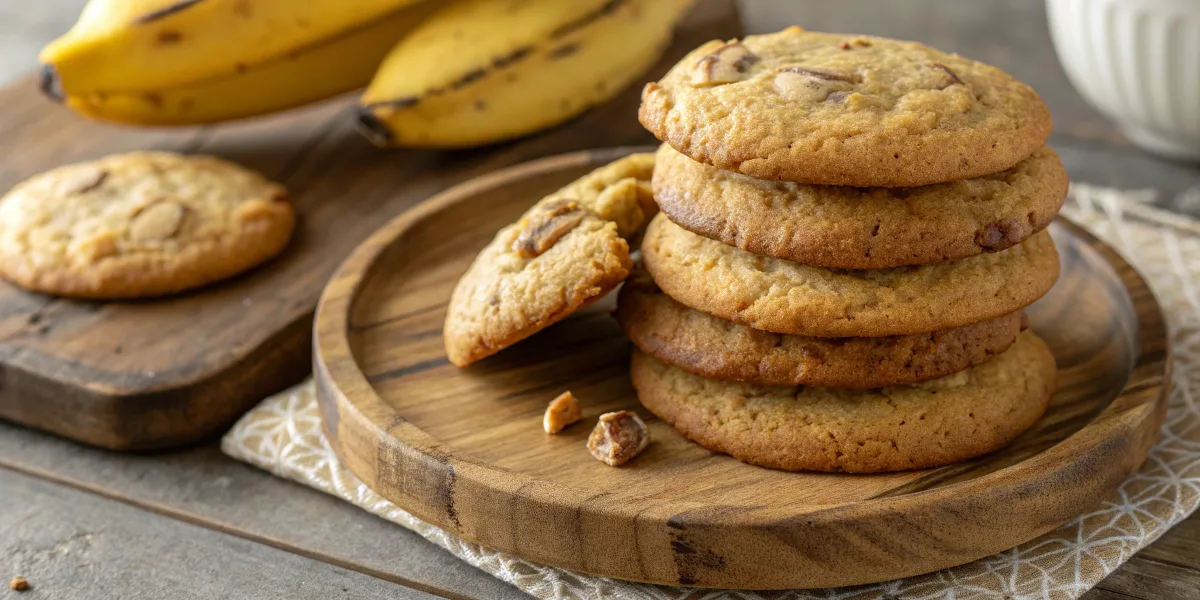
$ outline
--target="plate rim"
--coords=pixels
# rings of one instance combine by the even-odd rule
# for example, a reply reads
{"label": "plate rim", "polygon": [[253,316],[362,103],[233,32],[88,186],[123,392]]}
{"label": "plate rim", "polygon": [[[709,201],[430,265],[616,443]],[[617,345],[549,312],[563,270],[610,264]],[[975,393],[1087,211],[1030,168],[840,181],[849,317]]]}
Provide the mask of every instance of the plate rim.
{"label": "plate rim", "polygon": [[[975,478],[907,494],[876,497],[850,503],[805,505],[813,510],[801,513],[789,509],[691,502],[684,500],[653,501],[655,512],[686,516],[688,526],[730,531],[747,527],[777,532],[803,521],[852,522],[863,511],[891,510],[922,515],[948,505],[965,506],[963,499],[981,491],[1002,488],[1015,500],[1065,477],[1078,482],[1072,488],[1094,490],[1096,486],[1112,491],[1140,466],[1160,432],[1170,389],[1170,349],[1162,307],[1142,276],[1112,248],[1061,214],[1054,221],[1098,251],[1120,280],[1138,321],[1133,342],[1136,346],[1129,377],[1112,402],[1084,427],[1056,444],[1020,462]],[[548,510],[566,503],[585,506],[597,493],[510,470],[470,457],[454,455],[458,469],[449,464],[451,451],[432,436],[404,420],[377,393],[355,363],[350,342],[350,313],[379,256],[412,226],[481,190],[564,168],[602,164],[633,152],[653,151],[653,146],[629,146],[585,150],[549,156],[491,172],[452,186],[402,213],[374,232],[340,264],[321,295],[314,320],[313,363],[324,432],[344,464],[366,483],[371,476],[357,471],[339,441],[339,429],[348,419],[368,428],[376,440],[394,440],[429,463],[447,471],[454,482],[510,499],[521,489],[537,485],[539,493],[522,499]],[[1148,418],[1156,422],[1155,433],[1133,450],[1136,460],[1115,479],[1114,470],[1097,464],[1107,439],[1126,437]],[[460,527],[458,521],[413,505],[410,498],[388,497],[400,507],[462,538],[520,556],[520,548],[496,547]],[[568,559],[537,555],[534,561],[603,576],[662,584],[745,587],[723,583],[631,577],[628,573],[592,570]],[[1095,499],[1082,491],[1069,501],[1071,517],[1083,512]],[[758,590],[801,587],[783,577]],[[1010,545],[966,558],[960,564],[1007,549]],[[1057,527],[1069,519],[1049,519],[1055,521],[1028,539]],[[871,583],[865,579],[806,587]],[[920,568],[893,576],[905,577],[930,571]],[[1136,396],[1134,407],[1118,401],[1126,396]],[[729,515],[720,508],[735,508],[746,512]],[[1147,349],[1162,346],[1162,353]],[[1144,294],[1149,303],[1137,301]]]}

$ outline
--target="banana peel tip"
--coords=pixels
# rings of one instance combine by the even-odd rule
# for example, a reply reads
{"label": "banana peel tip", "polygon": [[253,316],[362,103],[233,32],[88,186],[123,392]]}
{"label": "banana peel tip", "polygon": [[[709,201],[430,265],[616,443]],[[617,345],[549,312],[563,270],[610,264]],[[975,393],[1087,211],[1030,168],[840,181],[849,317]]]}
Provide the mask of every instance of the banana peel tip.
{"label": "banana peel tip", "polygon": [[42,64],[40,74],[39,87],[43,94],[56,102],[63,102],[65,99],[65,94],[62,87],[61,80],[55,67],[51,64]]}
{"label": "banana peel tip", "polygon": [[373,113],[370,107],[360,107],[357,112],[358,130],[374,145],[380,147],[388,147],[394,145],[395,137],[384,122]]}

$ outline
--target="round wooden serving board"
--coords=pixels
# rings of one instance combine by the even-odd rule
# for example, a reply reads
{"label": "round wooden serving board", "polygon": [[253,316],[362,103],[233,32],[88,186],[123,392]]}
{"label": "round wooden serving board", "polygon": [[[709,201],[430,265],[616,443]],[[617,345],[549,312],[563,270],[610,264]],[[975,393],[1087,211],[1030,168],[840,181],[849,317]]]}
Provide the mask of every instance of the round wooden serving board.
{"label": "round wooden serving board", "polygon": [[[1091,508],[1139,466],[1156,437],[1166,408],[1168,357],[1164,319],[1145,282],[1114,251],[1061,218],[1051,227],[1063,260],[1063,277],[1049,295],[1030,309],[1032,328],[1052,346],[1059,365],[1059,389],[1045,417],[1007,449],[969,462],[933,470],[881,475],[787,473],[750,466],[692,444],[639,406],[627,376],[630,348],[610,314],[612,298],[463,371],[446,362],[440,332],[450,291],[480,248],[538,198],[630,149],[610,149],[557,156],[503,170],[455,187],[394,220],[363,243],[340,268],[323,294],[315,324],[315,371],[327,434],[343,461],[367,485],[414,515],[474,542],[536,562],[609,577],[664,584],[763,589],[806,588],[861,584],[924,573],[982,558],[1031,539]],[[584,442],[598,414],[619,409],[636,410],[649,423],[653,444],[625,467],[611,468],[590,457]],[[587,419],[558,436],[545,435],[540,424],[547,401],[569,388],[583,402]]]}

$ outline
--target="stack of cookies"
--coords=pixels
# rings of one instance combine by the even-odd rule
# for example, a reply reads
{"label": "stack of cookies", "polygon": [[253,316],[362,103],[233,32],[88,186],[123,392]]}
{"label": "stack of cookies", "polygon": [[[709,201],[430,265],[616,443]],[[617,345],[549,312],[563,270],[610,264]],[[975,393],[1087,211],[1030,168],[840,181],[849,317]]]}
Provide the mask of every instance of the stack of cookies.
{"label": "stack of cookies", "polygon": [[1055,389],[1056,367],[1049,349],[1027,328],[1022,310],[1047,292],[1059,275],[1059,260],[1047,228],[1066,196],[1067,176],[1057,156],[1043,144],[1052,129],[1048,111],[1033,90],[998,69],[913,42],[790,30],[701,46],[643,93],[640,121],[662,141],[651,184],[661,211],[644,233],[641,261],[619,296],[618,320],[636,346],[631,375],[640,400],[649,410],[704,447],[762,466],[790,470],[878,472],[925,468],[964,460],[1005,446],[1042,416]]}

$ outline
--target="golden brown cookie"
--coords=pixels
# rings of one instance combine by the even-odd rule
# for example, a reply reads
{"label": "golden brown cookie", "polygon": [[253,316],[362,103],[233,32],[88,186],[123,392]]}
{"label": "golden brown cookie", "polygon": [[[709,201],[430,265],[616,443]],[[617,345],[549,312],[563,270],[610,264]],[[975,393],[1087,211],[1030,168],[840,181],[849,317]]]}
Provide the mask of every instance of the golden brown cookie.
{"label": "golden brown cookie", "polygon": [[943,262],[1012,247],[1049,225],[1065,199],[1069,177],[1055,153],[1044,146],[1009,170],[966,180],[913,188],[861,188],[808,185],[755,179],[698,163],[665,144],[658,150],[653,192],[664,213],[675,223],[691,231],[753,253],[819,266],[855,269],[872,269]]}
{"label": "golden brown cookie", "polygon": [[1035,423],[1045,411],[1056,386],[1056,361],[1047,346],[1031,332],[1024,332],[1010,350],[985,363],[952,375],[913,386],[888,387],[876,390],[853,390],[811,387],[767,387],[708,379],[686,372],[638,351],[632,359],[632,382],[643,405],[688,438],[713,451],[727,453],[745,462],[775,469],[870,473],[926,468],[958,462],[1002,448]]}
{"label": "golden brown cookie", "polygon": [[447,357],[460,368],[501,350],[570,315],[616,288],[626,278],[632,265],[626,238],[639,235],[648,217],[655,211],[650,188],[653,154],[633,154],[590,173],[538,202],[515,224],[504,229],[483,249],[458,283],[450,299],[443,334]]}
{"label": "golden brown cookie", "polygon": [[820,338],[771,333],[732,323],[682,305],[663,293],[644,270],[637,267],[620,291],[616,316],[623,330],[640,350],[688,372],[711,378],[767,385],[804,385],[866,389],[924,381],[948,375],[979,364],[1006,350],[1023,330],[1024,318],[1019,312],[976,324],[928,333],[872,338]]}
{"label": "golden brown cookie", "polygon": [[691,52],[660,81],[644,87],[639,115],[641,123],[659,138],[695,160],[755,178],[845,186],[918,186],[970,178],[1009,169],[1041,146],[1053,129],[1048,109],[1032,89],[999,69],[916,43],[883,38],[805,31],[795,26],[776,33],[750,36],[741,41],[711,41]]}
{"label": "golden brown cookie", "polygon": [[294,214],[283,187],[241,166],[210,156],[189,156],[160,152],[135,152],[57,168],[20,183],[0,200],[0,274],[25,288],[50,294],[100,299],[131,298],[176,293],[236,275],[275,256],[286,246],[294,227]]}
{"label": "golden brown cookie", "polygon": [[641,247],[645,265],[656,283],[675,300],[703,312],[761,330],[815,337],[873,337],[911,334],[948,329],[997,318],[1028,306],[1047,292],[1060,274],[1058,255],[1048,231],[1042,231],[1021,244],[996,253],[983,254],[943,264],[888,269],[852,271],[811,266],[753,254],[689,232],[660,214],[650,222]]}

